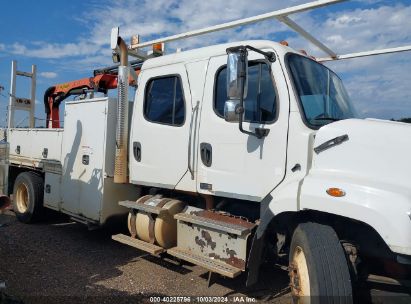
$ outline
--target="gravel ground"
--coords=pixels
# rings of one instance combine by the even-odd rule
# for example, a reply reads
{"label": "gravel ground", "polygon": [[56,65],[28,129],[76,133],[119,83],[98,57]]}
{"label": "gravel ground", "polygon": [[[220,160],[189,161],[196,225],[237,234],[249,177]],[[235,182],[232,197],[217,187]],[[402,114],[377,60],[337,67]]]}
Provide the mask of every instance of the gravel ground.
{"label": "gravel ground", "polygon": [[[29,225],[19,223],[12,212],[0,215],[0,289],[3,281],[6,285],[4,291],[14,299],[29,303],[123,303],[150,302],[150,297],[158,297],[166,301],[179,300],[165,297],[180,296],[191,296],[194,301],[196,296],[227,297],[232,302],[236,299],[240,302],[248,297],[260,302],[290,303],[287,273],[279,269],[269,266],[264,267],[260,282],[253,288],[245,289],[245,277],[241,276],[233,280],[215,276],[215,283],[208,289],[207,284],[208,272],[198,266],[188,265],[178,266],[175,261],[156,258],[136,249],[123,245],[111,240],[111,235],[119,229],[114,227],[90,231],[83,225],[75,223],[66,218],[60,216],[46,222]],[[387,303],[393,297],[385,298],[378,291],[374,292],[379,300],[370,297],[367,290],[361,302]],[[410,303],[411,298],[398,297],[401,303]]]}

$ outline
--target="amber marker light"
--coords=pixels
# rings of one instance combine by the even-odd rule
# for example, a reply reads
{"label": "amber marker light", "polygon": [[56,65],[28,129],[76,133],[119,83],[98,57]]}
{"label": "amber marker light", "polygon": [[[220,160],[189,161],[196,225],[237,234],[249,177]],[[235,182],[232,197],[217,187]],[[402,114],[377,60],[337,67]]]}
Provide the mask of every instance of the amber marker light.
{"label": "amber marker light", "polygon": [[152,49],[154,54],[157,55],[162,55],[164,52],[164,43],[155,43],[154,45],[153,43]]}
{"label": "amber marker light", "polygon": [[342,197],[346,195],[344,194],[346,194],[344,190],[337,188],[330,188],[326,190],[327,194],[331,195],[329,196],[338,197]]}

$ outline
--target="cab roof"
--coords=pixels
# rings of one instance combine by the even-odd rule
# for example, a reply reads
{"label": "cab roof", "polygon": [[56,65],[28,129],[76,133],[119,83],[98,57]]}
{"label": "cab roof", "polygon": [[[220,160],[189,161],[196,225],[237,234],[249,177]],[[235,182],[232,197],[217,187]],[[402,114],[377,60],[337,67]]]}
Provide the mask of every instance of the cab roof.
{"label": "cab roof", "polygon": [[230,47],[242,45],[249,45],[259,49],[273,49],[276,51],[277,55],[282,56],[290,52],[297,53],[294,49],[276,42],[268,40],[249,40],[247,41],[243,41],[221,44],[199,48],[186,51],[172,53],[162,56],[149,59],[145,61],[142,67],[142,70],[178,63],[185,63],[207,59],[217,56],[226,55],[226,49]]}

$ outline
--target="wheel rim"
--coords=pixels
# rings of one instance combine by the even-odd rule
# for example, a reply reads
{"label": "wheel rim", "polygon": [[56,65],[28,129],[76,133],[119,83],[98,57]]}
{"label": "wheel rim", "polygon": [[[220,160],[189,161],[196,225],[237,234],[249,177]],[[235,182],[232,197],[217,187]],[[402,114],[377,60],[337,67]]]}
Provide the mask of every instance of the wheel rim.
{"label": "wheel rim", "polygon": [[294,251],[292,259],[290,263],[290,268],[289,272],[290,280],[290,284],[293,298],[295,298],[298,303],[310,303],[310,285],[308,269],[306,258],[304,252],[301,247],[297,246]]}
{"label": "wheel rim", "polygon": [[18,185],[16,192],[16,196],[15,198],[17,209],[20,213],[24,213],[28,210],[29,202],[29,193],[27,185],[23,183],[22,183]]}

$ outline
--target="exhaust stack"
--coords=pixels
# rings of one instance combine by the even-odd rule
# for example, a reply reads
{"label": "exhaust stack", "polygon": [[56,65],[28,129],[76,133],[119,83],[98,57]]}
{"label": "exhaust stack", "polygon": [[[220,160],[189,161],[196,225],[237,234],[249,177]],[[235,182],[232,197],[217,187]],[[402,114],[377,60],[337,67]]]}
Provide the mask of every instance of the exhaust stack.
{"label": "exhaust stack", "polygon": [[128,132],[129,128],[128,124],[129,120],[128,115],[128,105],[129,107],[128,95],[129,75],[130,71],[128,65],[128,53],[127,46],[123,39],[118,34],[118,28],[113,28],[111,36],[111,46],[113,50],[119,50],[120,64],[118,71],[118,98],[117,111],[116,134],[115,170],[114,175],[114,183],[128,183],[128,167],[127,163],[128,159]]}

